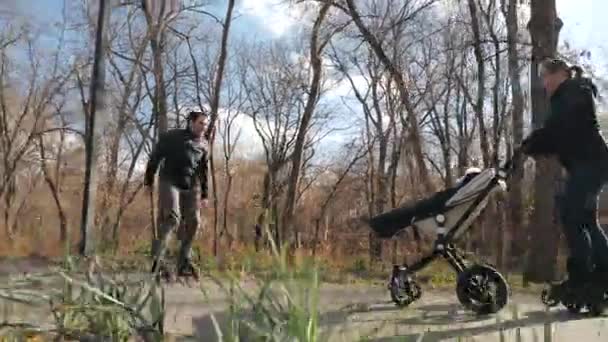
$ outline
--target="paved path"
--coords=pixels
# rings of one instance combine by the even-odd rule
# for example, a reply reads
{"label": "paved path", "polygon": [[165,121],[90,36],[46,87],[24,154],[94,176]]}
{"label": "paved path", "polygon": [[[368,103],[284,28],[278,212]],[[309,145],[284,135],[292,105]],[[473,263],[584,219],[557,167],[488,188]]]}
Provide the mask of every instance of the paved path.
{"label": "paved path", "polygon": [[[562,309],[553,309],[546,313],[537,295],[515,293],[508,307],[498,314],[482,320],[463,310],[457,302],[454,291],[433,290],[423,285],[423,297],[407,309],[398,309],[388,301],[387,289],[382,286],[322,284],[321,296],[322,329],[331,333],[327,339],[331,341],[356,341],[367,335],[371,341],[530,341],[588,342],[608,340],[608,318],[593,318],[572,316]],[[210,295],[206,299],[199,289],[176,284],[166,285],[167,304],[166,329],[176,336],[196,336],[191,340],[204,341],[217,341],[210,314],[221,323],[226,319],[226,297],[218,287],[209,281],[203,281],[203,285]],[[23,272],[22,266],[11,263],[9,268],[0,264],[0,279],[8,273]],[[15,312],[14,308],[6,310],[6,304],[0,299],[0,313],[4,320],[9,312]],[[35,313],[22,309],[19,316],[31,322]],[[250,282],[244,282],[244,288],[253,288]]]}
{"label": "paved path", "polygon": [[[367,335],[371,341],[563,341],[606,341],[608,337],[608,318],[574,317],[558,307],[546,313],[537,296],[527,294],[514,294],[509,306],[497,315],[481,319],[462,309],[458,304],[453,292],[431,290],[424,293],[422,298],[408,309],[398,309],[391,303],[387,301],[387,290],[379,286],[352,286],[324,284],[321,291],[322,313],[322,329],[331,331],[330,341],[356,341]],[[173,285],[167,288],[168,299],[167,330],[177,334],[195,335],[199,341],[217,341],[209,314],[213,313],[218,321],[225,319],[225,309],[221,299],[207,303],[201,297],[198,290],[178,285]]]}

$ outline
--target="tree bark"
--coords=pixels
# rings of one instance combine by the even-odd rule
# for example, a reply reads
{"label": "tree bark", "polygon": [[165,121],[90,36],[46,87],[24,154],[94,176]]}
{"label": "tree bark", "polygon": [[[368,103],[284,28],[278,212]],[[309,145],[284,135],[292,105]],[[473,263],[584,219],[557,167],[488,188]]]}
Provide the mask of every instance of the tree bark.
{"label": "tree bark", "polygon": [[475,58],[477,65],[477,97],[475,105],[474,103],[475,112],[479,127],[480,147],[482,155],[484,166],[489,168],[490,162],[490,155],[488,137],[484,119],[485,91],[485,62],[481,46],[481,40],[477,7],[475,0],[468,0],[468,5],[471,18],[471,27],[473,34],[473,47]]}
{"label": "tree bark", "polygon": [[158,133],[165,133],[168,129],[167,102],[167,98],[164,79],[164,62],[163,57],[165,40],[164,21],[164,16],[166,8],[164,3],[162,3],[157,17],[154,17],[154,11],[148,4],[146,0],[142,0],[142,5],[148,27],[148,35],[150,39],[150,47],[152,51],[153,59],[153,72],[155,84],[154,93],[153,106],[152,110],[156,120],[156,128]]}
{"label": "tree bark", "polygon": [[294,147],[285,202],[285,210],[281,227],[284,241],[288,243],[295,242],[298,235],[297,227],[292,226],[296,203],[296,196],[298,188],[305,142],[311,120],[315,110],[320,91],[322,72],[322,63],[320,55],[325,44],[319,41],[319,37],[321,26],[331,5],[327,2],[321,8],[312,30],[310,45],[310,54],[312,73],[312,78],[304,111],[302,115]]}
{"label": "tree bark", "polygon": [[[68,225],[67,216],[61,200],[59,178],[57,174],[54,181],[53,177],[52,177],[46,161],[46,151],[42,136],[38,136],[38,140],[41,162],[41,167],[44,178],[45,181],[50,190],[56,207],[59,220],[59,242],[66,243],[68,239]],[[58,156],[56,163],[61,164],[61,158]],[[62,135],[60,144],[63,145],[63,137]]]}
{"label": "tree bark", "polygon": [[[559,238],[559,223],[555,209],[555,198],[560,179],[561,170],[556,159],[538,159],[536,163],[534,194],[534,209],[529,229],[526,230],[530,232],[530,242],[527,248],[529,252],[524,278],[524,282],[546,282],[556,279],[556,266]],[[531,17],[528,27],[531,36],[532,44],[531,89],[532,111],[532,122],[534,129],[540,128],[549,114],[550,108],[539,74],[539,64],[546,58],[554,57],[556,53],[559,33],[563,23],[557,16],[555,0],[531,0]]]}
{"label": "tree bark", "polygon": [[96,39],[95,53],[90,92],[90,110],[87,123],[86,158],[83,205],[82,209],[81,232],[81,239],[79,249],[80,254],[84,256],[90,256],[95,253],[95,239],[93,230],[94,228],[97,187],[97,171],[98,151],[101,129],[96,124],[96,116],[100,115],[103,117],[107,116],[105,98],[105,53],[108,42],[105,34],[105,28],[109,22],[111,7],[109,0],[100,0]]}
{"label": "tree bark", "polygon": [[[507,27],[508,61],[511,84],[512,99],[511,120],[511,144],[513,148],[519,147],[523,141],[524,119],[524,97],[521,82],[518,46],[518,28],[517,0],[508,0],[505,16]],[[521,155],[515,157],[514,163],[515,167],[512,172],[510,184],[509,197],[509,205],[510,209],[509,216],[510,235],[512,242],[509,255],[515,258],[520,258],[523,254],[525,250],[525,236],[523,227],[524,221],[523,192],[522,185],[524,174],[523,159]],[[504,5],[507,0],[502,0],[504,9]]]}
{"label": "tree bark", "polygon": [[217,192],[217,183],[215,169],[214,156],[215,126],[217,120],[220,103],[221,90],[228,51],[227,48],[230,26],[231,25],[233,9],[235,4],[235,0],[229,0],[228,3],[226,15],[223,26],[220,52],[217,70],[215,76],[213,93],[211,101],[211,118],[205,135],[209,141],[209,148],[210,154],[209,159],[212,183],[214,214],[214,226],[213,230],[214,234],[213,250],[214,256],[218,256],[218,206],[219,204]]}

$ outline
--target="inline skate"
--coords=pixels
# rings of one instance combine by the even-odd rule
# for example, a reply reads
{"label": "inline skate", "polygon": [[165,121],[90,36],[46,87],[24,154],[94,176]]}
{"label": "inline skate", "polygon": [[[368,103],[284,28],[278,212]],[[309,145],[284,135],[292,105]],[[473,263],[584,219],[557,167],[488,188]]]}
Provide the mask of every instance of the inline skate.
{"label": "inline skate", "polygon": [[586,311],[595,317],[604,314],[608,306],[608,278],[606,274],[602,273],[595,273],[588,282],[581,284],[577,284],[573,281],[567,280],[560,283],[551,285],[549,289],[543,290],[541,297],[542,302],[549,307],[554,307],[561,304],[570,312],[576,314]]}

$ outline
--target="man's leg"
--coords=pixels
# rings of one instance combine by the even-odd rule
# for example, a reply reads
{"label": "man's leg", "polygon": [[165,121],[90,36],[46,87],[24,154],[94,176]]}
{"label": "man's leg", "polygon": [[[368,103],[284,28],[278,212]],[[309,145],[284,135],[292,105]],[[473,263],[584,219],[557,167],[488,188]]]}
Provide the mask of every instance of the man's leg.
{"label": "man's leg", "polygon": [[598,173],[599,169],[590,169],[591,174],[588,180],[590,186],[590,190],[585,203],[585,225],[589,233],[592,243],[593,252],[592,256],[596,269],[599,271],[608,273],[608,237],[599,224],[598,219],[598,208],[599,194],[604,184],[602,180],[602,175]]}
{"label": "man's leg", "polygon": [[180,222],[179,193],[175,186],[161,179],[159,186],[159,213],[160,221],[158,227],[156,238],[152,243],[152,254],[155,266],[161,263],[171,236],[171,232],[176,230]]}
{"label": "man's leg", "polygon": [[[182,236],[178,264],[182,267],[191,268],[191,250],[193,242],[200,225],[200,215],[199,208],[200,192],[196,190],[190,190],[192,191],[182,192],[180,197],[181,208],[184,219],[183,235]],[[187,270],[186,272],[195,271],[193,270]]]}
{"label": "man's leg", "polygon": [[588,278],[592,270],[592,248],[588,230],[585,226],[585,203],[589,192],[585,178],[586,174],[575,169],[568,177],[563,198],[560,209],[563,227],[570,254],[568,261],[568,277],[569,283],[584,283]]}

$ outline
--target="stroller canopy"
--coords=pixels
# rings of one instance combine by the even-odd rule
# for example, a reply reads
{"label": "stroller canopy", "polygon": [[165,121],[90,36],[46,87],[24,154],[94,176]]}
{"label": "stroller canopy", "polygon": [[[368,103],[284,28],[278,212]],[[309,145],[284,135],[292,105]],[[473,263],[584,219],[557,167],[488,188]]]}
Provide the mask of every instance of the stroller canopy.
{"label": "stroller canopy", "polygon": [[[483,181],[488,177],[481,177],[480,182],[475,181],[482,172],[478,169],[469,169],[454,187],[449,188],[436,193],[431,196],[421,200],[389,211],[375,216],[367,220],[367,224],[373,229],[380,238],[389,238],[393,236],[401,230],[411,225],[417,220],[425,219],[444,212],[451,207],[470,200],[471,196],[479,193],[489,182]],[[473,186],[464,188],[468,184]]]}

